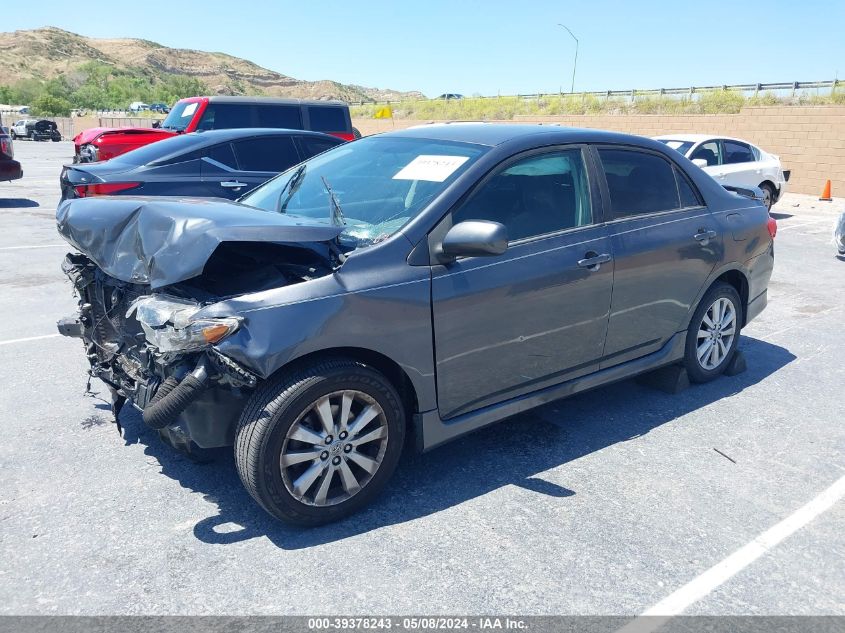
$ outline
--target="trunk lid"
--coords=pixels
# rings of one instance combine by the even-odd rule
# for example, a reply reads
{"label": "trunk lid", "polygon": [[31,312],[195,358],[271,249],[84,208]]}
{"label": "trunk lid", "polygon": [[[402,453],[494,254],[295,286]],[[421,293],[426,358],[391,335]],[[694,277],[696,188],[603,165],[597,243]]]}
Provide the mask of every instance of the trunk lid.
{"label": "trunk lid", "polygon": [[56,213],[58,231],[66,241],[86,255],[105,273],[122,281],[158,288],[200,276],[206,263],[220,244],[230,242],[257,242],[291,244],[327,242],[335,239],[344,229],[316,219],[268,212],[248,206],[219,199],[153,198],[122,196],[67,200],[60,205]]}

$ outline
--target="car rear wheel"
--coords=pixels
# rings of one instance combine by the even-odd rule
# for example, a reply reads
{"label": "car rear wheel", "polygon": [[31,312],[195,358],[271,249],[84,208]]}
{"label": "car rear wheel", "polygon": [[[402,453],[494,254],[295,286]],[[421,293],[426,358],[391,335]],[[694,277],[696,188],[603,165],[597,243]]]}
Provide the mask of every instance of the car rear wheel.
{"label": "car rear wheel", "polygon": [[767,209],[770,210],[774,202],[774,198],[775,194],[774,188],[770,184],[766,183],[761,183],[760,188],[763,193],[763,201]]}
{"label": "car rear wheel", "polygon": [[36,135],[34,131],[30,131],[28,135],[29,140],[34,141],[36,140]]}
{"label": "car rear wheel", "polygon": [[726,283],[717,283],[705,294],[694,314],[688,329],[684,362],[690,380],[699,383],[707,382],[714,379],[723,373],[732,360],[737,348],[742,320],[742,310],[740,298],[734,287]]}
{"label": "car rear wheel", "polygon": [[384,376],[361,363],[344,359],[334,359],[305,366],[293,374],[282,375],[268,382],[253,395],[243,412],[236,431],[235,454],[238,472],[244,485],[254,499],[273,516],[290,523],[309,526],[335,521],[362,508],[380,493],[395,470],[404,444],[405,426],[404,409],[397,391]]}

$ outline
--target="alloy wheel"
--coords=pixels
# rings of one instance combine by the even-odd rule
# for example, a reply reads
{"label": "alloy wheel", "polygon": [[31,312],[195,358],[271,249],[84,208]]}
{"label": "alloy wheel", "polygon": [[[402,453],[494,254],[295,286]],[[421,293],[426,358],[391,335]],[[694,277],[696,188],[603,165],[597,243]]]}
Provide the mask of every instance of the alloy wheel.
{"label": "alloy wheel", "polygon": [[720,297],[712,304],[704,314],[698,330],[696,355],[700,366],[706,370],[711,371],[719,367],[725,360],[732,346],[737,330],[736,310],[732,301],[725,297]]}
{"label": "alloy wheel", "polygon": [[767,209],[770,209],[772,205],[772,193],[768,187],[763,187],[762,191],[763,195],[763,202]]}
{"label": "alloy wheel", "polygon": [[352,497],[366,486],[381,466],[388,445],[388,427],[384,411],[374,398],[358,390],[345,390],[331,393],[318,399],[309,405],[288,430],[282,448],[279,461],[283,482],[288,492],[301,503],[314,506],[326,506],[338,504]]}

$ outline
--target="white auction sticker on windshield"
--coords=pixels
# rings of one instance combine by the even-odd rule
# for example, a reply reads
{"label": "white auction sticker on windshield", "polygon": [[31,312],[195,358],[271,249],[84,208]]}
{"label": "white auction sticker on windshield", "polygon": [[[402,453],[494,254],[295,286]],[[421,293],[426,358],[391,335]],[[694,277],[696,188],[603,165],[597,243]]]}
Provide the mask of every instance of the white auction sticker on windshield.
{"label": "white auction sticker on windshield", "polygon": [[418,180],[436,182],[443,182],[464,163],[468,160],[468,157],[460,156],[436,155],[420,155],[399,171],[393,178],[403,180]]}
{"label": "white auction sticker on windshield", "polygon": [[198,104],[196,101],[187,105],[182,112],[181,117],[187,117],[193,115],[196,110],[197,110]]}

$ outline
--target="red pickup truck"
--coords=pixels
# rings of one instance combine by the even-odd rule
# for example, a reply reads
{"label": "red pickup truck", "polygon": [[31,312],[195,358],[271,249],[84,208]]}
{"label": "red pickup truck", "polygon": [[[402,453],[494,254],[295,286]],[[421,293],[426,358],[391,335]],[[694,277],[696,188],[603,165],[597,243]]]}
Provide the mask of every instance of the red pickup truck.
{"label": "red pickup truck", "polygon": [[74,162],[92,162],[106,160],[142,146],[182,133],[218,129],[247,128],[279,128],[317,131],[327,133],[346,140],[355,140],[356,132],[352,126],[348,105],[338,101],[310,101],[256,97],[234,97],[212,96],[186,98],[177,102],[160,125],[149,128],[93,128],[83,131],[74,138],[75,150]]}

